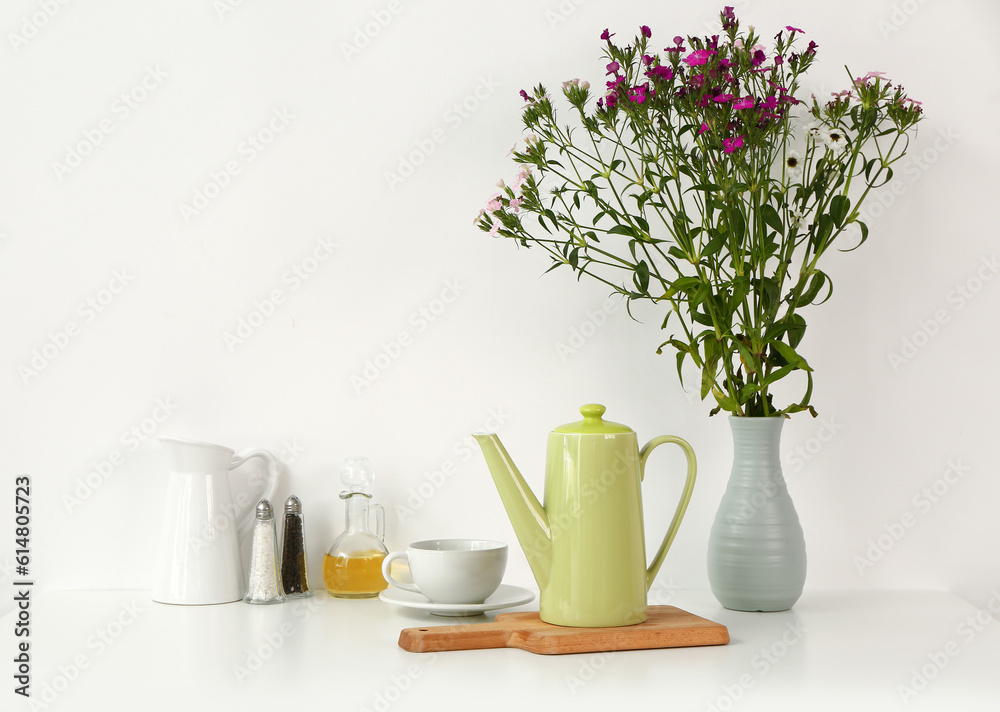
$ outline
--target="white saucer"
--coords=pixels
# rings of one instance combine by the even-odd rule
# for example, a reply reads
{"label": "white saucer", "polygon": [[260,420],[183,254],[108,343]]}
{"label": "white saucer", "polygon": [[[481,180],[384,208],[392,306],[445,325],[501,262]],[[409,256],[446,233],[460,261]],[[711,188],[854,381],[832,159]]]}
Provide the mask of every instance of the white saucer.
{"label": "white saucer", "polygon": [[535,594],[527,589],[511,585],[501,585],[483,604],[455,604],[433,603],[421,594],[402,590],[391,586],[379,593],[379,599],[385,602],[408,608],[429,611],[432,615],[454,617],[479,615],[487,611],[525,604],[534,600]]}

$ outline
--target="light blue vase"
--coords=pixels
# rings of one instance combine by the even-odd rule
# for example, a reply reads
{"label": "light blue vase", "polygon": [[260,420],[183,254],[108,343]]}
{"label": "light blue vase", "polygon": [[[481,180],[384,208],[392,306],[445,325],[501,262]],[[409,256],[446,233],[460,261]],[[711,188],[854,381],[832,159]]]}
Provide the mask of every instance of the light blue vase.
{"label": "light blue vase", "polygon": [[734,443],[734,457],[731,475],[711,530],[708,548],[708,575],[713,593],[725,608],[742,611],[778,611],[790,609],[801,595],[806,575],[806,558],[804,537],[795,509],[787,491],[780,465],[780,437],[784,417],[729,417]]}

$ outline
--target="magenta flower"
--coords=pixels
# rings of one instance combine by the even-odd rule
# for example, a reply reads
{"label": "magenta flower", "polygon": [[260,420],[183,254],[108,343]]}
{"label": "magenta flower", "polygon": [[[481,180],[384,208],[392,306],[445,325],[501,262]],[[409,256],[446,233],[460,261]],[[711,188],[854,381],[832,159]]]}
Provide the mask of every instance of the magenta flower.
{"label": "magenta flower", "polygon": [[605,29],[601,35],[600,39],[610,41],[610,38],[615,35],[613,34],[615,33],[609,33],[609,29]]}
{"label": "magenta flower", "polygon": [[758,49],[753,52],[752,58],[752,64],[754,67],[758,67],[766,61],[766,55],[763,50]]}
{"label": "magenta flower", "polygon": [[523,98],[525,102],[530,102],[531,98],[526,91],[522,89],[519,93],[522,98]]}
{"label": "magenta flower", "polygon": [[735,25],[736,19],[734,12],[734,8],[731,6],[725,6],[722,12],[723,24],[723,29],[727,30],[731,28]]}
{"label": "magenta flower", "polygon": [[648,84],[631,87],[628,91],[628,99],[634,103],[639,104],[644,103],[647,97],[646,93],[648,90]]}
{"label": "magenta flower", "polygon": [[713,98],[713,100],[718,103],[725,103],[733,100],[733,94],[728,94],[721,93]]}
{"label": "magenta flower", "polygon": [[817,47],[818,49],[818,44],[811,40],[805,52],[805,55],[810,55],[815,54]]}
{"label": "magenta flower", "polygon": [[781,66],[784,62],[784,61],[783,57],[779,54],[774,56],[774,62],[775,66]]}
{"label": "magenta flower", "polygon": [[797,32],[804,35],[804,31],[798,28],[788,25],[790,26],[786,26],[786,30],[790,32]]}
{"label": "magenta flower", "polygon": [[742,147],[743,147],[743,136],[732,138],[728,138],[723,140],[724,153],[731,153]]}
{"label": "magenta flower", "polygon": [[673,39],[674,44],[678,46],[682,45],[684,41],[684,38],[680,36],[675,36]]}
{"label": "magenta flower", "polygon": [[613,61],[606,66],[607,71],[607,75],[613,74],[617,74],[620,68],[620,64],[616,61]]}
{"label": "magenta flower", "polygon": [[659,65],[654,67],[647,72],[647,75],[657,80],[666,82],[671,80],[673,77],[673,73],[671,67],[663,65]]}
{"label": "magenta flower", "polygon": [[698,131],[698,135],[705,133],[710,131],[710,126],[706,123],[704,121]]}
{"label": "magenta flower", "polygon": [[695,50],[682,60],[690,66],[697,66],[706,64],[710,56],[716,54],[716,52],[712,50]]}
{"label": "magenta flower", "polygon": [[651,31],[649,27],[645,25],[641,26],[640,31],[643,36],[647,38],[651,38]]}
{"label": "magenta flower", "polygon": [[751,109],[755,106],[755,102],[752,96],[747,96],[737,101],[733,105],[733,110]]}

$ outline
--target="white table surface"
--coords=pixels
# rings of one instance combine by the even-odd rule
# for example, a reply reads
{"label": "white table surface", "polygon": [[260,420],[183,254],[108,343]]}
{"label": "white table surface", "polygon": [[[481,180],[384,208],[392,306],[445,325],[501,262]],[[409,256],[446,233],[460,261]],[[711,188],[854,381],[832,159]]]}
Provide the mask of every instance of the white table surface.
{"label": "white table surface", "polygon": [[[413,654],[396,646],[401,628],[492,620],[492,615],[452,620],[375,601],[334,600],[320,590],[315,597],[274,606],[252,606],[240,603],[202,607],[179,607],[153,603],[147,591],[75,592],[35,592],[31,610],[32,703],[13,693],[14,613],[4,616],[1,710],[144,710],[525,710],[621,710],[638,708],[686,711],[865,710],[1000,710],[1000,628],[994,618],[947,591],[807,591],[792,611],[762,614],[726,611],[705,591],[660,592],[653,602],[670,604],[728,626],[732,640],[724,646],[543,657],[515,649]],[[536,610],[537,602],[514,610]]]}

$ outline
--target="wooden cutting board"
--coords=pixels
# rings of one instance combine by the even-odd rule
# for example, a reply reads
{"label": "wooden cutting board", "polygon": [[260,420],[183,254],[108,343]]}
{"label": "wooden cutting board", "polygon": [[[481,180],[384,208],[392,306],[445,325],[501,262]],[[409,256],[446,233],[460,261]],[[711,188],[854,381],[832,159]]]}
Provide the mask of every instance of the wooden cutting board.
{"label": "wooden cutting board", "polygon": [[727,627],[671,606],[649,606],[647,621],[631,626],[604,628],[581,628],[557,626],[540,621],[539,612],[519,612],[498,614],[492,623],[409,628],[401,631],[398,645],[409,652],[431,652],[512,647],[540,654],[560,654],[696,646],[719,645],[728,643],[730,639]]}

